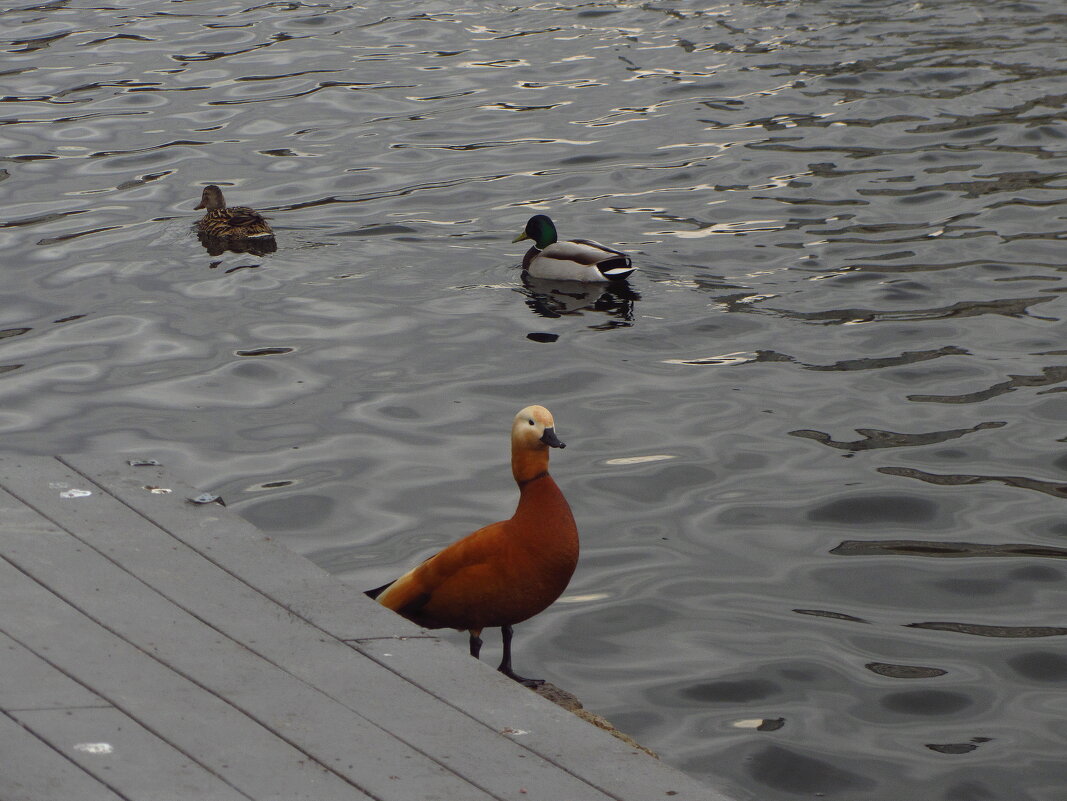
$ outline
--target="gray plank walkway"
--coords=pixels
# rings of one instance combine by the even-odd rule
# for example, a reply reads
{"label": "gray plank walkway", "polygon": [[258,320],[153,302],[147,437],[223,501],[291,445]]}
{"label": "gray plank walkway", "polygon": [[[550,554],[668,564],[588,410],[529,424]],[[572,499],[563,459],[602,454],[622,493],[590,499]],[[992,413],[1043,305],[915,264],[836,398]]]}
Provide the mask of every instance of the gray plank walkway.
{"label": "gray plank walkway", "polygon": [[156,467],[132,467],[118,457],[0,455],[0,798],[4,801],[262,801],[337,800],[418,801],[727,801],[725,796],[604,733],[366,598],[217,504],[191,504],[198,491]]}

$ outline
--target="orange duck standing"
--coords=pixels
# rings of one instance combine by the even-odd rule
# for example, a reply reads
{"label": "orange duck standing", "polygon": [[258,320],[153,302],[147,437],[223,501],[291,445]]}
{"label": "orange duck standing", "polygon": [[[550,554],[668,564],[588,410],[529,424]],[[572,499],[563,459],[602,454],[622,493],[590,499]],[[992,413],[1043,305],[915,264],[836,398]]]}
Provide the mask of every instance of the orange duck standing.
{"label": "orange duck standing", "polygon": [[576,566],[579,552],[578,532],[568,502],[548,472],[549,447],[566,447],[555,434],[553,417],[545,407],[534,405],[522,409],[514,419],[511,435],[513,475],[521,491],[517,507],[511,519],[491,524],[462,538],[392,582],[365,594],[424,628],[452,628],[469,631],[471,656],[479,657],[482,629],[489,627],[502,628],[503,656],[498,669],[508,677],[533,687],[542,680],[526,679],[513,672],[511,662],[512,627],[543,611],[563,593]]}

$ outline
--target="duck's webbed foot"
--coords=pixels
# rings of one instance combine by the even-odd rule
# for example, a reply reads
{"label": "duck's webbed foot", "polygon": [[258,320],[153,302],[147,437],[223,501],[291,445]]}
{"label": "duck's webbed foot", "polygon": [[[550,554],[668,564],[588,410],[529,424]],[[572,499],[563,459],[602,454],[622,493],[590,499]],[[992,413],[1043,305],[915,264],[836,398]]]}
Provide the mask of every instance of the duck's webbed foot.
{"label": "duck's webbed foot", "polygon": [[528,687],[533,688],[543,685],[546,681],[543,679],[533,679],[520,676],[512,670],[511,661],[511,642],[513,635],[513,631],[510,625],[502,626],[503,653],[503,657],[498,669],[504,675]]}

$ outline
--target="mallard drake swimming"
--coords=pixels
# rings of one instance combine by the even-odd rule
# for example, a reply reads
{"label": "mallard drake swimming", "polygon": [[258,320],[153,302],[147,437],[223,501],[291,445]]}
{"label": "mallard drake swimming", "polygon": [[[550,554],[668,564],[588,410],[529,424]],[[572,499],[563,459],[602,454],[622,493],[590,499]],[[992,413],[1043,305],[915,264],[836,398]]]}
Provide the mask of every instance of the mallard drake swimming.
{"label": "mallard drake swimming", "polygon": [[529,219],[523,232],[512,241],[517,242],[527,239],[533,240],[534,244],[523,258],[523,269],[532,276],[540,278],[589,282],[599,282],[627,279],[636,268],[632,266],[630,258],[625,254],[594,241],[581,239],[559,242],[554,222],[548,216],[538,214]]}
{"label": "mallard drake swimming", "polygon": [[517,508],[510,519],[485,526],[454,543],[387,585],[366,592],[369,597],[425,628],[452,628],[469,631],[471,656],[478,658],[482,642],[480,632],[487,627],[502,627],[503,657],[498,669],[512,679],[531,686],[541,682],[516,675],[511,668],[512,626],[537,614],[554,602],[565,589],[577,564],[579,549],[577,528],[568,503],[548,472],[549,448],[565,446],[555,434],[553,417],[545,407],[534,405],[522,409],[513,420],[511,439],[513,476],[521,491]]}
{"label": "mallard drake swimming", "polygon": [[263,217],[256,210],[246,207],[227,207],[222,191],[217,185],[209,185],[204,188],[201,200],[195,209],[206,209],[206,213],[197,223],[196,228],[202,235],[230,240],[238,240],[253,239],[260,240],[274,237],[274,233]]}

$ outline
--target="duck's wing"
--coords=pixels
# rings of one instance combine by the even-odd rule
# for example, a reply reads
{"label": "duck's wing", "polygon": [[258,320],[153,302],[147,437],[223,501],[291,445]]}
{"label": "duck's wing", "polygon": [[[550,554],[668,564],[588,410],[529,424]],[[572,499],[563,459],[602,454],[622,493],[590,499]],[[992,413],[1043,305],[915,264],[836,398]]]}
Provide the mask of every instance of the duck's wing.
{"label": "duck's wing", "polygon": [[420,613],[432,597],[432,591],[415,577],[416,568],[393,581],[374,589],[364,592],[367,596],[378,601],[388,608],[422,625],[423,623]]}
{"label": "duck's wing", "polygon": [[483,608],[485,595],[490,595],[501,578],[494,565],[507,555],[509,548],[501,548],[500,537],[507,523],[494,523],[454,543],[390,583],[365,593],[384,605],[425,628],[482,628],[481,619],[492,612]]}
{"label": "duck's wing", "polygon": [[629,257],[623,253],[591,240],[580,239],[576,240],[561,241],[551,244],[541,251],[541,257],[573,262],[584,265],[593,266],[607,260],[621,259],[625,264],[629,265]]}
{"label": "duck's wing", "polygon": [[622,257],[629,263],[629,256],[623,252],[609,247],[593,240],[581,239],[570,240],[574,244],[582,246],[594,250],[599,251],[610,256],[618,256]]}
{"label": "duck's wing", "polygon": [[227,220],[231,225],[238,226],[266,226],[266,220],[260,213],[251,208],[245,207],[229,207],[223,210]]}
{"label": "duck's wing", "polygon": [[364,591],[365,595],[372,599],[377,599],[380,594],[394,584],[394,580],[371,590]]}
{"label": "duck's wing", "polygon": [[[435,558],[436,554],[427,559],[398,578],[371,590],[364,591],[364,594],[373,599],[378,599],[381,594],[395,585],[402,585],[409,581],[414,574],[428,562]],[[421,603],[425,604],[425,600]],[[394,607],[394,611],[398,611]]]}
{"label": "duck's wing", "polygon": [[410,582],[407,575],[397,580],[374,590],[364,593],[375,600],[385,590],[391,590],[389,595],[379,601],[381,603],[401,615],[419,624],[429,627],[435,627],[431,621],[425,621],[420,613],[432,597],[432,593]]}
{"label": "duck's wing", "polygon": [[624,253],[591,240],[574,240],[573,244],[586,248],[591,252],[599,252],[600,258],[593,264],[607,280],[623,280],[630,276],[634,271],[630,257]]}

